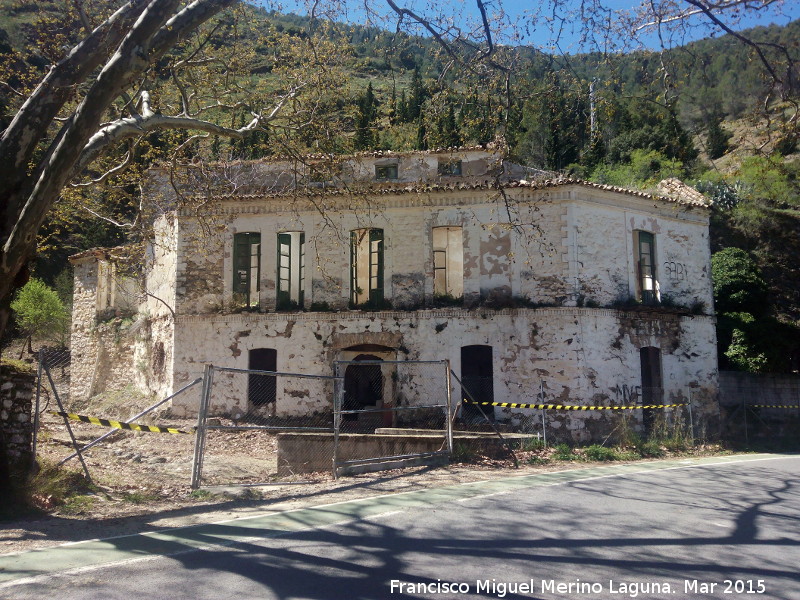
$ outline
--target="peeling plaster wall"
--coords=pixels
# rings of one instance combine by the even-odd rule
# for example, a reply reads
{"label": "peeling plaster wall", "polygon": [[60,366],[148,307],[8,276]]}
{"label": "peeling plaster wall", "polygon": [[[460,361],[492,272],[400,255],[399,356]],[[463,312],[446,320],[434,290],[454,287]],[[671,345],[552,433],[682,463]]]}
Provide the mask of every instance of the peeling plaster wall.
{"label": "peeling plaster wall", "polygon": [[[417,308],[433,298],[432,227],[461,226],[464,252],[464,297],[467,307],[479,300],[523,297],[538,304],[573,306],[588,302],[604,307],[636,295],[634,230],[653,231],[656,241],[656,272],[661,296],[684,306],[703,304],[708,311],[713,306],[709,268],[710,258],[706,212],[609,192],[568,187],[542,192],[522,190],[506,200],[484,192],[464,194],[457,191],[380,196],[366,202],[360,211],[331,206],[325,219],[301,198],[293,202],[282,198],[250,203],[224,202],[203,224],[186,214],[180,215],[176,269],[178,314],[228,313],[232,300],[232,242],[234,233],[248,231],[261,233],[260,311],[274,311],[277,282],[277,233],[298,230],[306,233],[305,304],[326,303],[333,309],[346,309],[350,300],[350,230],[375,227],[384,231],[384,296],[396,308]],[[506,202],[518,224],[509,226]]]}
{"label": "peeling plaster wall", "polygon": [[710,276],[710,251],[707,216],[701,213],[683,210],[679,205],[630,203],[610,194],[605,197],[600,193],[595,197],[580,194],[569,208],[565,225],[570,273],[569,281],[574,283],[573,295],[605,305],[617,300],[625,300],[636,295],[637,276],[635,263],[634,230],[643,230],[655,234],[656,258],[656,276],[661,297],[670,296],[676,303],[688,306],[701,301],[709,311],[713,305],[713,294]]}
{"label": "peeling plaster wall", "polygon": [[[255,348],[277,349],[277,370],[330,376],[334,360],[352,358],[342,351],[353,341],[396,347],[401,360],[450,360],[455,373],[460,374],[460,347],[477,344],[493,346],[494,392],[497,402],[535,402],[542,386],[547,402],[578,404],[631,404],[642,399],[632,395],[642,385],[638,348],[655,345],[661,349],[665,401],[679,401],[693,395],[696,422],[711,419],[716,413],[717,376],[714,319],[706,317],[629,313],[603,309],[547,308],[539,309],[471,310],[460,309],[370,313],[314,313],[180,317],[176,335],[175,386],[182,385],[198,375],[206,362],[222,367],[246,368],[248,351]],[[277,415],[299,415],[331,410],[332,392],[330,382],[286,379],[278,384]],[[564,438],[586,440],[610,433],[608,411],[550,413],[550,427]],[[247,402],[246,375],[223,373],[215,382],[212,410],[218,413],[245,412]],[[514,422],[539,412],[496,408],[496,417]],[[190,414],[196,411],[195,398],[186,398],[186,404],[175,404],[174,410]]]}

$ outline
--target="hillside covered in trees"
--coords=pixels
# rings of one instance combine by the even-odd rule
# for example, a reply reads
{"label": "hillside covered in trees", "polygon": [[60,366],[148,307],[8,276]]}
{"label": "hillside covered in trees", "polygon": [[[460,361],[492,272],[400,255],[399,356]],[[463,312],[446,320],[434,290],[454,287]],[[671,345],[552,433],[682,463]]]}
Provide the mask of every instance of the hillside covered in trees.
{"label": "hillside covered in trees", "polygon": [[[583,179],[648,190],[666,177],[679,177],[714,199],[712,233],[722,367],[755,371],[794,372],[800,367],[800,269],[800,198],[797,105],[800,22],[751,30],[746,35],[772,49],[788,69],[781,77],[784,101],[769,97],[769,85],[752,49],[731,36],[703,40],[664,52],[639,51],[627,54],[550,55],[526,46],[499,47],[494,58],[499,68],[481,70],[459,67],[433,39],[349,24],[322,22],[294,15],[277,14],[246,5],[215,20],[203,44],[227,53],[226,76],[236,75],[241,96],[227,98],[229,126],[240,127],[251,119],[249,98],[286,91],[288,117],[267,122],[239,140],[177,131],[147,134],[86,170],[84,180],[97,185],[68,188],[42,230],[34,273],[69,299],[71,278],[65,257],[90,247],[118,245],[141,237],[138,192],[142,171],[155,162],[211,160],[220,161],[318,153],[346,154],[360,151],[440,148],[487,143],[502,137],[510,159],[538,169],[568,172]],[[16,89],[29,89],[81,29],[79,15],[64,11],[64,2],[45,0],[35,3],[4,4],[0,12],[0,78]],[[15,99],[9,87],[0,88],[0,127],[7,126]],[[303,94],[290,95],[288,80],[310,66],[315,72],[307,77]],[[154,110],[186,100],[155,88],[151,93]],[[209,70],[194,82],[195,90],[212,90],[220,74]],[[171,67],[168,58],[152,78],[169,81]],[[103,175],[121,162],[126,168]]]}

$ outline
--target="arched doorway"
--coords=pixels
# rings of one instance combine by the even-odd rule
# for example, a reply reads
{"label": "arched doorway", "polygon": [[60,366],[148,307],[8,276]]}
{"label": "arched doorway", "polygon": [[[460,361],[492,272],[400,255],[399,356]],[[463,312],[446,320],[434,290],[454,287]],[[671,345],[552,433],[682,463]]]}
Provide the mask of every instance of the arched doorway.
{"label": "arched doorway", "polygon": [[[347,346],[341,350],[340,359],[346,362],[344,378],[343,410],[365,410],[359,414],[343,415],[343,420],[351,422],[360,431],[369,431],[381,426],[392,427],[394,414],[391,408],[394,396],[393,385],[393,368],[392,361],[396,361],[396,349],[377,343],[366,342]],[[385,361],[390,361],[388,365]]]}
{"label": "arched doorway", "polygon": [[[380,357],[370,354],[361,354],[352,359],[359,362],[363,361],[368,363],[363,365],[351,364],[347,366],[344,378],[344,401],[343,406],[344,410],[357,410],[369,407],[381,407],[383,399],[383,377],[380,365],[373,362],[382,361]],[[345,415],[354,417],[356,415]]]}

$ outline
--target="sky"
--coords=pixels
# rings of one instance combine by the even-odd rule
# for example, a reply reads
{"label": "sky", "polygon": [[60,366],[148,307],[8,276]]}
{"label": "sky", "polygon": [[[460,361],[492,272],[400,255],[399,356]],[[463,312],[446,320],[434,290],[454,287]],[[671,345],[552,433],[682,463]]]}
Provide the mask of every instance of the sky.
{"label": "sky", "polygon": [[[552,22],[552,3],[533,0],[488,0],[487,5],[491,11],[502,5],[505,14],[501,27],[501,35],[496,41],[501,43],[533,45],[543,50],[574,53],[589,49],[601,49],[612,50],[625,47],[629,37],[624,31],[604,39],[596,35],[590,45],[581,40],[580,20],[576,12],[580,5],[590,5],[600,3],[611,10],[631,10],[638,4],[629,0],[563,0],[563,6],[557,13],[560,33],[557,44],[547,21]],[[479,16],[474,0],[395,0],[398,5],[411,8],[421,15],[445,15],[453,19],[454,24],[462,25],[471,19],[475,21]],[[740,30],[760,25],[778,24],[783,26],[800,17],[800,3],[795,0],[777,0],[763,11],[747,10],[733,29]],[[647,48],[658,49],[662,44],[668,47],[707,37],[710,32],[708,28],[695,26],[679,35],[662,30],[661,37],[655,32],[642,36],[641,40]],[[355,23],[366,23],[366,14],[361,8],[364,0],[320,0],[318,5],[322,7],[340,5],[346,8],[346,20]],[[283,11],[306,15],[305,0],[249,0],[253,3],[269,7],[279,1]],[[374,0],[371,5],[388,13],[389,9],[385,0]],[[598,33],[609,30],[601,24],[590,29]],[[695,17],[690,23],[697,25],[708,21]],[[731,23],[730,14],[721,18],[727,23]]]}

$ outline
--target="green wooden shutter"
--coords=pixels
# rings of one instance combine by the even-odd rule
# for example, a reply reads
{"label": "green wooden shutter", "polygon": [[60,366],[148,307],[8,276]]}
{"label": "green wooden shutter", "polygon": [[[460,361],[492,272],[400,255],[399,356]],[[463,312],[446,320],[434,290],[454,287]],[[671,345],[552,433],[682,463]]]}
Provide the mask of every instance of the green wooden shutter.
{"label": "green wooden shutter", "polygon": [[358,282],[357,271],[357,262],[358,236],[358,232],[354,229],[350,234],[350,292],[351,290],[350,299],[351,305],[355,306],[357,302],[357,286]]}
{"label": "green wooden shutter", "polygon": [[299,273],[297,275],[299,279],[299,294],[298,303],[300,307],[304,307],[304,296],[305,274],[305,236],[304,232],[301,232],[299,237],[300,253]]}

